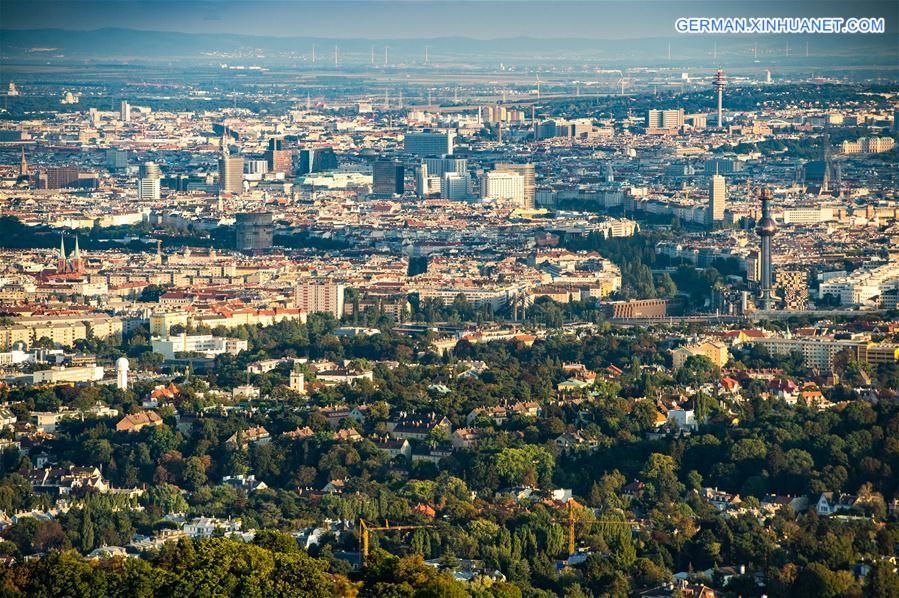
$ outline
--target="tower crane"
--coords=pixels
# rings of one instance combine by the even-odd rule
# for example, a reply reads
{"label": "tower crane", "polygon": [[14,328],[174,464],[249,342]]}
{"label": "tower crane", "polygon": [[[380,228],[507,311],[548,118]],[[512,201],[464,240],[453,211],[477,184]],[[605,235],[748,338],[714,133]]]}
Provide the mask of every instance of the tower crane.
{"label": "tower crane", "polygon": [[571,501],[568,501],[567,514],[564,519],[554,519],[553,522],[563,524],[567,526],[568,536],[568,552],[569,556],[575,554],[576,539],[575,530],[576,526],[581,525],[585,526],[598,525],[626,525],[632,527],[642,527],[641,522],[630,520],[578,520],[575,516]]}
{"label": "tower crane", "polygon": [[370,534],[373,532],[386,531],[402,531],[432,528],[436,526],[430,525],[392,525],[392,527],[386,519],[383,526],[374,526],[367,523],[364,519],[359,518],[360,539],[360,558],[361,568],[364,568],[366,563],[369,552],[369,546]]}

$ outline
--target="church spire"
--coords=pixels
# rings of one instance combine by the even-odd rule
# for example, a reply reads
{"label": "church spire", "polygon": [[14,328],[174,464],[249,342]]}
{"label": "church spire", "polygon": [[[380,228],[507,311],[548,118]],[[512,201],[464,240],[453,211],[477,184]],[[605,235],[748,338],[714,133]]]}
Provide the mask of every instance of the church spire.
{"label": "church spire", "polygon": [[25,149],[22,145],[21,152],[20,173],[20,177],[24,178],[28,176],[28,166],[25,154]]}
{"label": "church spire", "polygon": [[60,241],[60,247],[58,256],[57,261],[57,273],[64,273],[66,270],[66,258],[64,242],[64,235],[61,234]]}
{"label": "church spire", "polygon": [[82,268],[82,263],[79,244],[77,235],[75,238],[75,243],[72,268],[76,272],[81,272]]}

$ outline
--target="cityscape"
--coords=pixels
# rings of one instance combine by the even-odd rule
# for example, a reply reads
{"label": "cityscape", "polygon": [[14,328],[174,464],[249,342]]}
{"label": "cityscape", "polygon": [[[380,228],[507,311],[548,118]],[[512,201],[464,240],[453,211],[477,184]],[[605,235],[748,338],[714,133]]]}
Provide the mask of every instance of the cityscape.
{"label": "cityscape", "polygon": [[[897,2],[499,1],[0,0],[0,585],[8,596],[371,596],[525,598],[899,597],[899,39]],[[765,33],[726,30],[728,18],[765,22]]]}

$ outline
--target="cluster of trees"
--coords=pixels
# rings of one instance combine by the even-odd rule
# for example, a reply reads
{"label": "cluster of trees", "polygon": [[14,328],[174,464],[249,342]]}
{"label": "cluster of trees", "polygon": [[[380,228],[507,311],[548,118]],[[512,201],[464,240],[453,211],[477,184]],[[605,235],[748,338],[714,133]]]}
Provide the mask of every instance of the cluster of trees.
{"label": "cluster of trees", "polygon": [[[390,332],[370,337],[336,338],[333,317],[314,315],[306,323],[286,322],[267,328],[245,327],[233,332],[250,340],[250,350],[238,356],[221,356],[210,374],[182,380],[178,412],[197,418],[189,432],[179,429],[173,412],[163,409],[164,425],[132,434],[115,432],[112,420],[76,419],[62,423],[45,448],[65,464],[97,466],[116,487],[148,486],[136,510],[107,497],[90,496],[53,522],[24,519],[4,530],[0,552],[16,557],[54,550],[87,553],[101,546],[125,544],[133,533],[148,534],[165,526],[164,513],[184,511],[190,516],[241,516],[246,528],[290,530],[328,518],[415,521],[417,505],[427,504],[439,513],[437,528],[373,538],[373,545],[394,554],[445,559],[476,559],[504,574],[512,584],[492,584],[485,578],[467,590],[532,595],[621,595],[665,581],[673,571],[742,564],[768,577],[768,595],[795,595],[817,585],[863,591],[851,574],[853,566],[892,554],[896,523],[878,529],[866,519],[850,524],[786,512],[764,526],[751,516],[723,519],[695,493],[707,485],[739,493],[750,507],[769,494],[857,493],[865,497],[858,514],[885,517],[887,500],[899,494],[895,472],[899,466],[899,407],[887,401],[875,405],[854,401],[842,410],[819,411],[771,401],[762,382],[748,384],[743,401],[735,404],[713,393],[697,398],[697,411],[706,423],[693,436],[655,440],[646,434],[654,429],[658,410],[653,399],[683,384],[699,385],[721,376],[706,358],[693,358],[674,375],[659,367],[668,363],[659,337],[642,330],[552,336],[529,347],[520,343],[460,343],[451,356],[422,353],[430,337],[411,338]],[[476,447],[457,450],[439,464],[393,462],[369,440],[352,443],[333,440],[330,422],[303,403],[322,406],[339,402],[368,407],[365,423],[341,422],[370,438],[383,436],[394,412],[431,413],[477,429],[482,437]],[[247,365],[255,359],[296,355],[353,360],[361,367],[374,367],[377,382],[317,389],[305,400],[280,391],[288,376],[287,366],[251,378],[278,398],[254,410],[212,411],[207,391],[245,383]],[[592,526],[577,537],[592,552],[585,565],[559,573],[554,563],[566,553],[562,514],[549,507],[509,508],[494,493],[522,484],[541,488],[566,487],[608,519],[641,517],[652,523],[633,536],[618,526]],[[17,414],[66,406],[86,410],[99,401],[128,412],[150,388],[139,381],[127,392],[108,387],[13,388],[4,390],[4,399]],[[445,584],[445,577],[429,566],[374,551],[371,572],[363,573],[358,591],[412,592],[411,588]],[[65,552],[18,566],[7,586],[28,593],[46,582],[41,563],[63,558],[77,577],[115,594],[129,565],[85,563]],[[50,506],[48,496],[34,493],[25,477],[32,464],[13,450],[1,455],[0,508],[7,512]],[[612,364],[625,371],[612,381],[598,380],[585,403],[555,404],[551,400],[569,362],[578,362],[597,372]],[[315,551],[329,584],[348,569],[335,554],[357,548],[354,533],[328,537]],[[500,426],[484,416],[467,423],[472,408],[538,400],[544,409],[538,418],[514,416]],[[173,560],[151,560],[147,569],[133,575],[151,577],[146,595],[177,590],[190,581],[179,577]],[[241,448],[226,439],[254,425],[264,425],[274,437],[272,443]],[[249,493],[218,483],[223,476],[252,473],[270,488]],[[577,431],[596,448],[562,452],[554,441],[561,433]],[[306,490],[336,479],[347,480],[344,494],[311,501]],[[738,359],[755,367],[785,366],[788,361],[752,348]],[[233,547],[222,539],[223,563],[249,558],[270,562],[266,554],[232,555]],[[620,489],[635,478],[647,485],[635,500],[625,500]],[[893,584],[890,572],[878,568],[865,589]],[[751,577],[734,581],[745,596],[762,593]],[[307,426],[314,432],[308,439],[289,439],[280,434]],[[459,376],[476,361],[488,366],[477,375]],[[384,358],[400,363],[395,368],[371,364]],[[270,589],[269,580],[256,578],[249,582]],[[259,571],[277,570],[276,558]],[[847,389],[825,390],[835,398]],[[827,557],[840,547],[840,559]],[[445,444],[444,435],[429,440]],[[408,571],[419,583],[402,577]]]}

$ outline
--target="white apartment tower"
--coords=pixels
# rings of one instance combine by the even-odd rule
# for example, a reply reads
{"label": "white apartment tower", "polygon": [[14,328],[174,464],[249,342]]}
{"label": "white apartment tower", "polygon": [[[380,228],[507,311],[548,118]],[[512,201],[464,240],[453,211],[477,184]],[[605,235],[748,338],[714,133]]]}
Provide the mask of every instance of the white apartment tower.
{"label": "white apartment tower", "polygon": [[726,184],[724,176],[717,173],[710,178],[709,187],[709,201],[706,216],[706,224],[710,226],[714,224],[723,222],[726,205]]}
{"label": "white apartment tower", "polygon": [[495,201],[501,203],[510,203],[518,207],[525,207],[525,178],[520,174],[494,171],[485,173],[480,180],[480,196],[483,201]]}

